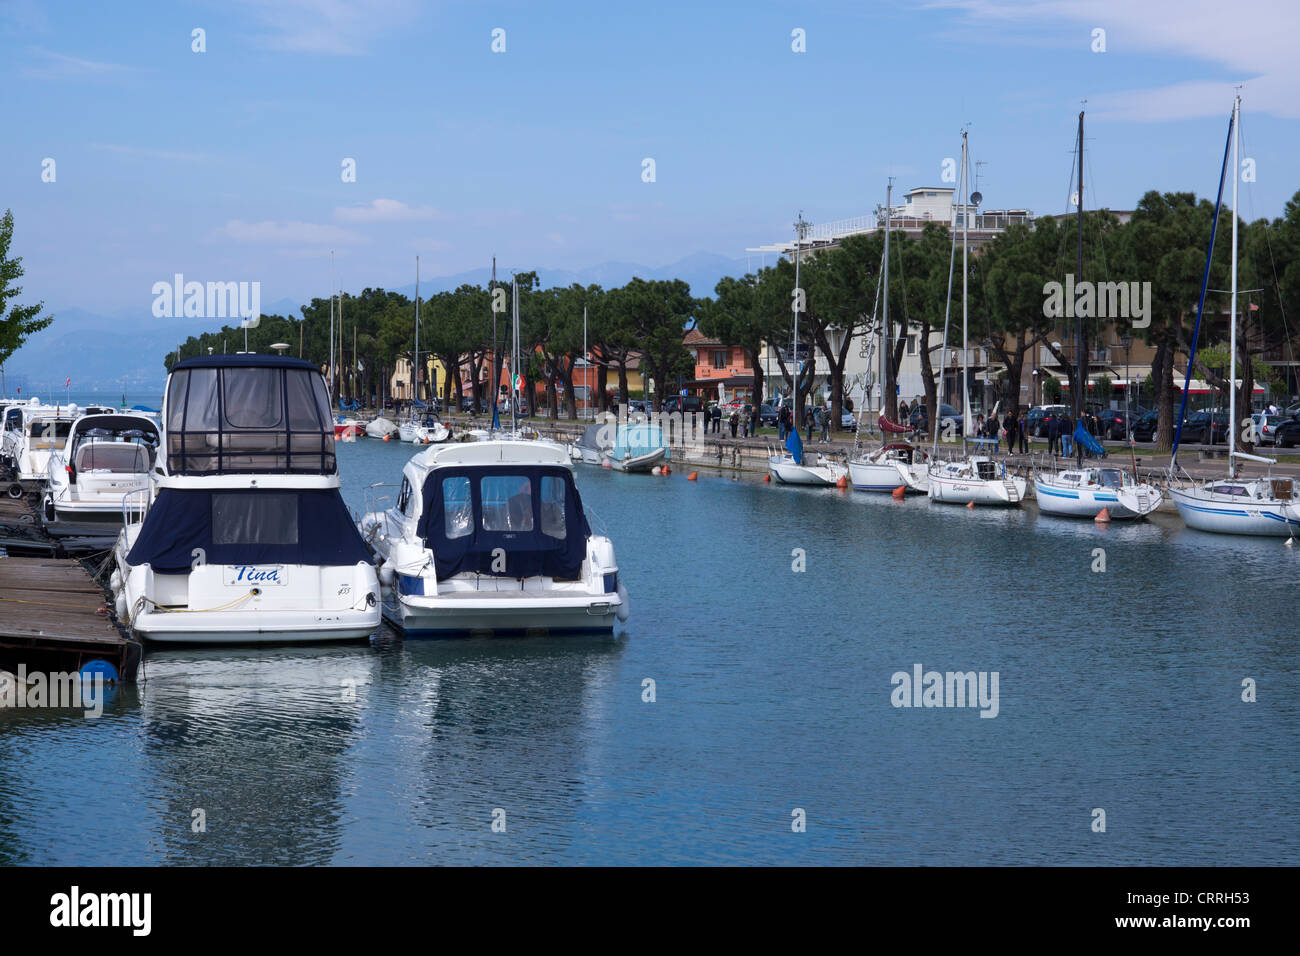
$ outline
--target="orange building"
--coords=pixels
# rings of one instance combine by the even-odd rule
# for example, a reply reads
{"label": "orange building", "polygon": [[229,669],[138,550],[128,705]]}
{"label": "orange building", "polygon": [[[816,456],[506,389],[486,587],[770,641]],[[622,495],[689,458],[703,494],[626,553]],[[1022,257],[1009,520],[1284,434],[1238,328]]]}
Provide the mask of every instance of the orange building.
{"label": "orange building", "polygon": [[738,347],[728,347],[693,328],[685,334],[683,345],[693,353],[695,361],[694,379],[688,383],[689,391],[710,400],[718,399],[717,385],[722,384],[725,388],[727,399],[750,397],[754,386],[753,369],[746,351]]}

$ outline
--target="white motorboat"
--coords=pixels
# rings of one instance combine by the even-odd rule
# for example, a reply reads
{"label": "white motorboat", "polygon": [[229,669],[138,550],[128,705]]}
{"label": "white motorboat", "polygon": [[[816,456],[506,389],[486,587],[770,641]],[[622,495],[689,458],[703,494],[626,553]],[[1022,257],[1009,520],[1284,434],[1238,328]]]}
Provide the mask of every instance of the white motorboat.
{"label": "white motorboat", "polygon": [[148,488],[151,470],[161,441],[159,427],[153,419],[139,413],[87,414],[74,422],[64,448],[49,457],[48,486],[42,503],[46,532],[57,537],[84,536],[92,538],[107,537],[106,548],[119,535],[123,524],[123,498],[129,494]]}
{"label": "white motorboat", "polygon": [[1163,501],[1162,493],[1156,486],[1138,481],[1118,467],[1090,466],[1052,472],[1034,471],[1035,494],[1039,508],[1044,513],[1074,517],[1096,518],[1104,509],[1115,520],[1139,519],[1155,511]]}
{"label": "white motorboat", "polygon": [[407,462],[395,507],[366,514],[358,526],[381,560],[385,614],[408,634],[527,633],[538,631],[611,631],[616,620],[627,620],[629,605],[610,540],[591,532],[573,477],[573,466],[565,448],[557,443],[507,439],[432,446]]}
{"label": "white motorboat", "polygon": [[904,493],[929,494],[929,456],[924,450],[905,442],[891,442],[870,453],[849,461],[848,470],[852,486],[855,490],[885,492],[892,492],[902,486]]}
{"label": "white motorboat", "polygon": [[0,456],[10,475],[10,497],[20,497],[28,491],[43,490],[48,480],[49,461],[52,454],[66,445],[73,423],[81,414],[76,405],[48,406],[34,400],[28,404],[11,406],[5,411],[4,428]]}
{"label": "white motorboat", "polygon": [[342,441],[353,441],[366,434],[364,427],[355,417],[345,417],[341,415],[336,418],[333,428],[336,439]]}
{"label": "white motorboat", "polygon": [[386,418],[380,416],[367,423],[365,427],[366,436],[382,440],[390,437],[399,430],[398,426]]}
{"label": "white motorboat", "polygon": [[614,427],[607,423],[588,425],[579,439],[568,446],[571,459],[587,464],[601,466],[614,446]]}
{"label": "white motorboat", "polygon": [[662,430],[659,425],[641,422],[619,425],[613,445],[608,454],[612,469],[625,472],[649,472],[670,459],[670,452],[664,440]]}
{"label": "white motorboat", "polygon": [[401,423],[398,429],[399,438],[404,442],[419,444],[436,443],[446,441],[450,433],[445,425],[432,416],[427,415],[417,419],[413,417]]}
{"label": "white motorboat", "polygon": [[929,472],[929,497],[934,501],[946,503],[1018,506],[1025,496],[1027,485],[1025,478],[1007,473],[1005,463],[997,461],[990,456],[974,454],[953,461],[932,463]]}
{"label": "white motorboat", "polygon": [[117,616],[144,640],[177,643],[258,643],[364,639],[381,624],[380,591],[376,569],[340,495],[334,436],[326,389],[319,369],[308,361],[280,356],[237,354],[185,359],[169,375],[163,410],[163,449],[153,470],[151,488],[126,497],[126,524],[115,546],[116,569],[111,578]]}

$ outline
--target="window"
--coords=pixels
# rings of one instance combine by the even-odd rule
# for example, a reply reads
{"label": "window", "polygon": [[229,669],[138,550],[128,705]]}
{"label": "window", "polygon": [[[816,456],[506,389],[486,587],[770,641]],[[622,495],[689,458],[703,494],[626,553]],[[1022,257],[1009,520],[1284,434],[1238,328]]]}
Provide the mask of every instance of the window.
{"label": "window", "polygon": [[449,539],[459,538],[470,534],[473,524],[469,477],[446,477],[442,483],[445,536]]}
{"label": "window", "polygon": [[280,386],[280,370],[273,368],[230,368],[224,370],[223,383],[224,412],[226,420],[233,428],[274,428],[282,425],[282,398]]}
{"label": "window", "polygon": [[566,500],[566,487],[562,478],[555,476],[546,476],[541,479],[540,491],[541,503],[541,529],[544,534],[563,541],[566,535],[565,506]]}
{"label": "window", "polygon": [[411,486],[409,480],[404,477],[401,484],[397,504],[397,509],[406,515],[410,517],[411,491]]}
{"label": "window", "polygon": [[212,539],[214,544],[263,544],[296,545],[298,541],[298,497],[293,493],[242,492],[238,493],[213,493],[212,498]]}
{"label": "window", "polygon": [[911,355],[917,355],[917,347],[918,335],[908,335],[906,342],[906,354]]}
{"label": "window", "polygon": [[527,477],[507,475],[503,476],[485,476],[480,481],[480,491],[482,502],[482,528],[487,531],[508,532],[532,531],[533,527],[533,512],[530,481]]}
{"label": "window", "polygon": [[743,351],[742,354],[743,367],[747,369],[752,368],[750,354],[748,351]]}
{"label": "window", "polygon": [[714,369],[724,369],[726,366],[727,353],[723,350],[716,350],[712,352],[713,366]]}

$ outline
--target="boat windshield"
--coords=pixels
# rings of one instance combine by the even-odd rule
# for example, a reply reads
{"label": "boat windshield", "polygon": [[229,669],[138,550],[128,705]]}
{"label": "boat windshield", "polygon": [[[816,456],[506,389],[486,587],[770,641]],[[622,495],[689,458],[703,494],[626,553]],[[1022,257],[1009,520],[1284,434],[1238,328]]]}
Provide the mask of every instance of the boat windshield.
{"label": "boat windshield", "polygon": [[1123,485],[1123,474],[1120,469],[1108,468],[1100,470],[1101,485],[1108,488],[1122,489]]}
{"label": "boat windshield", "polygon": [[333,474],[336,470],[334,435],[328,401],[320,373],[314,369],[256,366],[178,369],[169,380],[166,405],[166,430],[169,470],[174,474],[214,474],[280,472],[307,474]]}

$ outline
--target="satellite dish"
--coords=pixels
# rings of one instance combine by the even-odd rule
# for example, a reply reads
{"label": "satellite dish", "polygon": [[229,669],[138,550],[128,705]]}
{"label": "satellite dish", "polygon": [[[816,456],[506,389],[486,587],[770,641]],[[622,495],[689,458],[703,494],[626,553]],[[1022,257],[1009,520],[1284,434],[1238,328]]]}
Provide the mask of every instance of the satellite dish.
{"label": "satellite dish", "polygon": [[285,350],[290,349],[290,345],[286,343],[275,343],[270,346],[273,349],[277,350],[280,354],[284,354]]}
{"label": "satellite dish", "polygon": [[978,190],[970,194],[970,203],[975,206],[978,207],[982,201],[982,195]]}

